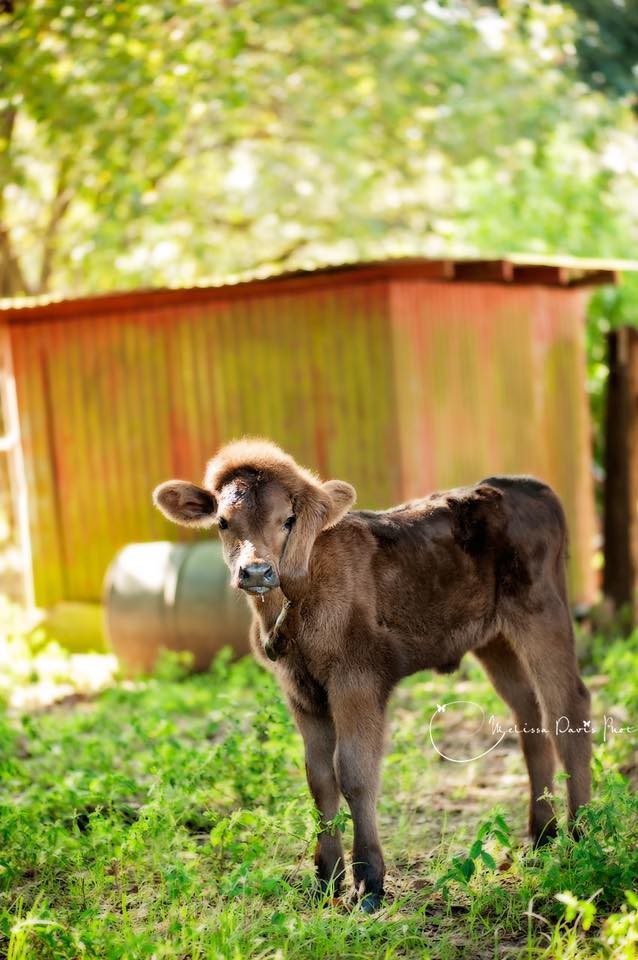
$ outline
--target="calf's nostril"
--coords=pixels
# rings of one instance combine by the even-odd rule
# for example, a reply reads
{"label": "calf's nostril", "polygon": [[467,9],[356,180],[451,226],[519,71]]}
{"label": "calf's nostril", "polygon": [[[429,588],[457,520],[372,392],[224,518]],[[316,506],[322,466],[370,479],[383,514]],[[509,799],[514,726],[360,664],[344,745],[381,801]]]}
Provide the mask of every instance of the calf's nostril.
{"label": "calf's nostril", "polygon": [[239,569],[238,577],[240,584],[263,583],[273,583],[276,579],[276,575],[274,569],[271,564],[264,562],[250,563]]}

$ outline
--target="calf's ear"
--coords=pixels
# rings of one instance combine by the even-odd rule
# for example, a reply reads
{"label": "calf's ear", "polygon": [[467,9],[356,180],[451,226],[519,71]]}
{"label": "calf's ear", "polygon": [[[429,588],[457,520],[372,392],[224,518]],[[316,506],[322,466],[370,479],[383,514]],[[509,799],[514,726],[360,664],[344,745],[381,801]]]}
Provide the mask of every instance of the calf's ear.
{"label": "calf's ear", "polygon": [[356,492],[353,486],[344,481],[334,480],[326,481],[322,486],[322,490],[329,496],[328,516],[323,529],[328,529],[336,525],[351,508],[354,504],[356,500]]}
{"label": "calf's ear", "polygon": [[293,580],[299,580],[307,575],[310,556],[316,538],[322,529],[328,514],[328,500],[319,486],[310,486],[295,498],[293,505],[296,521],[288,537],[280,563],[280,575]]}
{"label": "calf's ear", "polygon": [[212,526],[215,520],[217,508],[217,502],[213,494],[201,487],[189,482],[178,480],[171,480],[157,486],[153,493],[153,501],[156,507],[170,520],[180,525],[201,528],[208,528]]}
{"label": "calf's ear", "polygon": [[310,557],[315,540],[322,530],[335,526],[355,502],[356,493],[353,487],[345,482],[334,480],[318,486],[310,486],[296,498],[294,505],[296,522],[288,538],[280,564],[280,572],[282,576],[297,580],[307,575]]}

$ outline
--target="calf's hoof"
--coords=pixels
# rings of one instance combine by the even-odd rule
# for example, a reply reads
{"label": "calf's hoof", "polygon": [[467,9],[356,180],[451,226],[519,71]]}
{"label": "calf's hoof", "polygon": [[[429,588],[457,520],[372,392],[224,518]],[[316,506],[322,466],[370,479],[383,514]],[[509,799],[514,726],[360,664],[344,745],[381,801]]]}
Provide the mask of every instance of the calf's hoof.
{"label": "calf's hoof", "polygon": [[556,819],[553,818],[545,823],[533,826],[531,830],[532,849],[537,849],[547,844],[557,836],[558,829]]}
{"label": "calf's hoof", "polygon": [[355,891],[354,908],[366,914],[372,914],[379,910],[383,902],[384,892],[370,891],[357,894]]}
{"label": "calf's hoof", "polygon": [[314,902],[324,901],[324,905],[329,905],[341,901],[342,885],[340,876],[330,880],[317,877],[311,891],[311,900]]}
{"label": "calf's hoof", "polygon": [[365,895],[359,902],[359,907],[362,912],[366,914],[372,914],[379,910],[382,904],[382,895],[370,893]]}

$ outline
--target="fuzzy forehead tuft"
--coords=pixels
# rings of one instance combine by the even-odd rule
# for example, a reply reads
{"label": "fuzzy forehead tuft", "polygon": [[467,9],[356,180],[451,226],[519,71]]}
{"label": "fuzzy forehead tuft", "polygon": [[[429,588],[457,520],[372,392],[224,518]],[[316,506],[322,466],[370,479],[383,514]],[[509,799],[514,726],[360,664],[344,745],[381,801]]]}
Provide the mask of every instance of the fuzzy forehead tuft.
{"label": "fuzzy forehead tuft", "polygon": [[224,486],[238,476],[254,473],[255,479],[267,481],[275,480],[281,483],[292,498],[309,485],[319,486],[318,478],[310,471],[298,465],[294,459],[273,442],[259,438],[245,438],[230,443],[220,449],[216,455],[208,462],[203,485],[209,490],[219,493]]}

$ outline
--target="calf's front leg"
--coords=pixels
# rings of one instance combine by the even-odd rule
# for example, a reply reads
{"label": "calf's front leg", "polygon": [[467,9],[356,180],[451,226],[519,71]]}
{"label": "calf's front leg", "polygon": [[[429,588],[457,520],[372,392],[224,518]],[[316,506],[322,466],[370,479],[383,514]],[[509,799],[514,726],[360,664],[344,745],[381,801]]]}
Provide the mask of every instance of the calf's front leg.
{"label": "calf's front leg", "polygon": [[310,791],[320,816],[320,830],[318,835],[314,861],[321,890],[326,893],[332,883],[335,896],[340,892],[344,870],[343,852],[340,832],[330,827],[330,822],[337,814],[340,804],[340,794],[333,764],[336,742],[335,728],[330,716],[316,716],[293,706],[293,715],[304,741],[306,774]]}
{"label": "calf's front leg", "polygon": [[384,862],[378,834],[376,808],[385,726],[385,697],[380,696],[373,678],[366,682],[359,677],[356,683],[341,680],[330,690],[330,701],[337,737],[337,743],[334,761],[338,784],[352,814],[354,836],[353,853],[353,871],[356,893],[365,912],[373,912],[380,905],[384,892]]}

